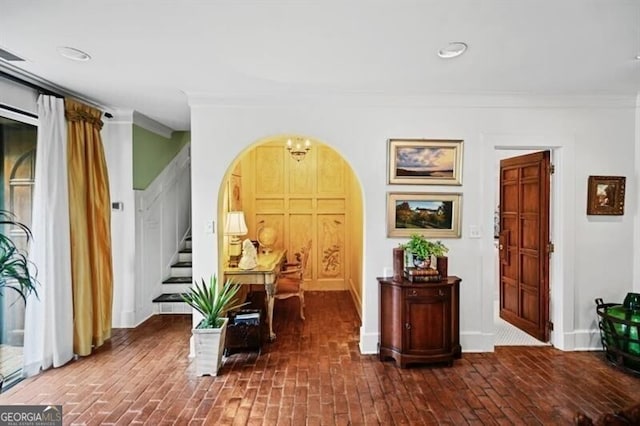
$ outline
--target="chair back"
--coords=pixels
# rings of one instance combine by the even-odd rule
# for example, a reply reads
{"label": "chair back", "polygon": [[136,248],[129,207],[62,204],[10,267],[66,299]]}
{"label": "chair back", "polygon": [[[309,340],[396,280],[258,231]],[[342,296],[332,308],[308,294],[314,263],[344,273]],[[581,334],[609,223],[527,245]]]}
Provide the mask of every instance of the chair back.
{"label": "chair back", "polygon": [[304,276],[311,250],[311,240],[309,240],[306,246],[302,247],[300,252],[295,254],[296,259],[296,263],[292,264],[286,264],[284,269],[279,272],[278,276],[276,293],[274,297],[277,299],[285,299],[289,297],[298,297],[300,300],[300,316],[303,321],[304,319]]}
{"label": "chair back", "polygon": [[300,252],[295,252],[295,263],[286,264],[286,269],[280,272],[280,276],[290,279],[294,279],[299,280],[301,285],[303,282],[306,269],[310,255],[311,249],[311,240],[309,240],[307,244],[300,249]]}
{"label": "chair back", "polygon": [[305,246],[301,248],[300,258],[300,265],[302,272],[302,277],[305,277],[304,276],[308,262],[308,261],[310,255],[312,242],[313,241],[309,240],[306,246]]}

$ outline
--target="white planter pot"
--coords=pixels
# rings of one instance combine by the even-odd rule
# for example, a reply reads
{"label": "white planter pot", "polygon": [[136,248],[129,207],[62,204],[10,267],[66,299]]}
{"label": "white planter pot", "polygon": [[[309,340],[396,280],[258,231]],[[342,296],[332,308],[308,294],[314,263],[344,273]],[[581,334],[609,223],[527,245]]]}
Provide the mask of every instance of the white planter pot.
{"label": "white planter pot", "polygon": [[196,374],[200,376],[209,375],[216,376],[218,371],[222,364],[222,359],[224,348],[227,324],[228,324],[228,318],[224,318],[224,322],[222,327],[213,329],[201,329],[195,328],[191,330],[194,338]]}

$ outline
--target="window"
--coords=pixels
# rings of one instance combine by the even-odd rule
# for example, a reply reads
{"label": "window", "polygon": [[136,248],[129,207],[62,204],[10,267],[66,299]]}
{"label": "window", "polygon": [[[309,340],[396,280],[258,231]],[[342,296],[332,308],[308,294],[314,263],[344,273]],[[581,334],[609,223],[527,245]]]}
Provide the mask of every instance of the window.
{"label": "window", "polygon": [[[0,184],[0,208],[11,212],[15,215],[17,220],[30,227],[35,173],[35,152],[37,137],[37,120],[14,112],[0,109],[0,145],[2,186]],[[23,363],[24,320],[25,310],[24,303],[17,294],[11,291],[5,291],[0,297],[0,374],[5,386],[20,377]],[[27,247],[26,236],[22,230],[14,228],[1,230],[9,234],[19,248],[26,251]]]}

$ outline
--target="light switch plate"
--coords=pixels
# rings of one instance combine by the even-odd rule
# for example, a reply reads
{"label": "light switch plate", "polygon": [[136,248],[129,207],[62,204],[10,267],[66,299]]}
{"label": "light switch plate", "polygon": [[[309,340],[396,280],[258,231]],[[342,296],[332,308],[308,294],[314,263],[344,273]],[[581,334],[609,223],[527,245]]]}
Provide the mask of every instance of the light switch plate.
{"label": "light switch plate", "polygon": [[208,221],[205,226],[205,232],[209,234],[214,234],[215,232],[215,221]]}
{"label": "light switch plate", "polygon": [[476,225],[471,225],[469,228],[469,238],[481,238],[482,236],[480,227]]}

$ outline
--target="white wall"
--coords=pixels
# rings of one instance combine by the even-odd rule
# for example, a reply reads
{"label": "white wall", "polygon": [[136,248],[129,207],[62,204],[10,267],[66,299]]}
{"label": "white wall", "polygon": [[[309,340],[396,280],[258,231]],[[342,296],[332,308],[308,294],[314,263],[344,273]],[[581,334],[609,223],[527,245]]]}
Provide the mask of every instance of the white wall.
{"label": "white wall", "polygon": [[103,119],[104,123],[101,133],[108,168],[111,202],[122,202],[122,210],[111,210],[111,220],[113,276],[113,291],[112,324],[114,328],[127,328],[136,326],[135,313],[135,280],[134,276],[136,243],[135,238],[135,203],[133,187],[133,140],[132,127],[133,123],[131,111],[116,111],[112,119]]}
{"label": "white wall", "polygon": [[[360,347],[364,353],[376,353],[378,338],[378,291],[376,277],[381,275],[384,266],[391,267],[391,252],[399,240],[386,238],[386,191],[462,191],[462,238],[448,240],[450,273],[461,276],[461,336],[463,351],[492,350],[493,321],[491,313],[495,282],[492,228],[495,193],[495,151],[515,146],[520,149],[547,145],[553,147],[564,168],[554,186],[556,207],[552,221],[560,224],[556,241],[559,253],[552,266],[552,284],[558,292],[556,315],[568,313],[569,318],[558,318],[556,331],[560,348],[570,350],[588,345],[600,346],[590,338],[596,331],[594,297],[620,301],[632,287],[633,269],[633,220],[637,207],[637,187],[634,177],[635,99],[619,99],[480,97],[451,96],[403,99],[323,98],[312,99],[238,100],[232,105],[216,105],[216,99],[192,95],[192,152],[194,276],[207,276],[218,271],[217,236],[204,233],[205,222],[217,218],[219,193],[225,172],[232,160],[253,142],[266,136],[284,133],[308,134],[330,144],[345,157],[362,183],[364,208],[363,320]],[[387,184],[387,142],[388,138],[421,138],[464,139],[463,187],[394,186]],[[626,214],[621,217],[594,218],[585,216],[587,177],[592,174],[628,176]],[[479,239],[469,239],[468,232],[471,225],[480,227],[484,235]]]}

